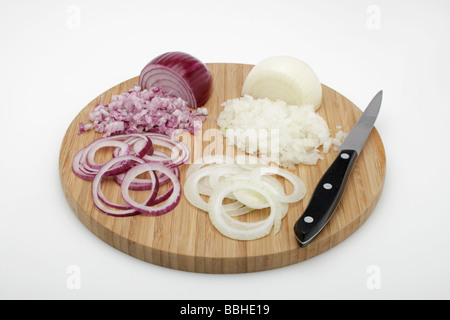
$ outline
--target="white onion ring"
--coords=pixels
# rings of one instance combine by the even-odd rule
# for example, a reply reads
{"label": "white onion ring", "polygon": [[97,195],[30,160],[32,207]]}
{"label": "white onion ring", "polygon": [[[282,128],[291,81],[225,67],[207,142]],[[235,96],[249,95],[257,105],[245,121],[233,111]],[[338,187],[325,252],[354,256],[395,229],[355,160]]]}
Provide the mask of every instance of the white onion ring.
{"label": "white onion ring", "polygon": [[210,155],[196,160],[189,166],[186,172],[186,179],[194,172],[202,168],[207,165],[212,164],[234,164],[234,159],[231,157],[223,155]]}
{"label": "white onion ring", "polygon": [[[282,220],[288,212],[289,204],[300,200],[305,196],[306,188],[303,182],[300,178],[286,170],[275,167],[271,167],[256,157],[248,156],[241,156],[235,158],[232,164],[225,164],[225,156],[212,156],[200,159],[188,168],[184,191],[185,197],[191,204],[208,213],[215,227],[225,235],[232,238],[242,240],[254,239],[267,235],[273,226],[275,235],[279,232]],[[257,209],[262,209],[270,207],[273,218],[255,223],[246,223],[237,221],[231,217],[245,214]],[[291,194],[286,195],[284,187],[273,175],[279,175],[294,184],[294,190]],[[238,200],[230,204],[222,203],[225,198]],[[209,201],[204,201],[200,194],[206,194],[210,196]]]}
{"label": "white onion ring", "polygon": [[287,195],[283,194],[279,194],[279,199],[281,202],[292,203],[297,202],[304,198],[306,191],[306,187],[303,181],[294,174],[284,169],[276,167],[259,167],[254,169],[251,173],[253,178],[259,181],[261,177],[268,174],[272,174],[281,176],[290,182],[294,186],[294,190],[291,194]]}
{"label": "white onion ring", "polygon": [[[199,180],[203,178],[208,176],[218,169],[217,166],[208,166],[210,167],[205,167],[201,170],[197,170],[191,173],[191,175],[186,179],[184,187],[184,194],[186,198],[190,203],[204,211],[208,211],[208,203],[202,199],[198,190],[198,186]],[[236,210],[244,206],[238,202],[234,202],[229,204],[224,205],[226,211],[231,211]],[[225,169],[228,167],[220,167]]]}
{"label": "white onion ring", "polygon": [[[222,184],[221,188],[216,189],[210,199],[208,211],[212,224],[224,235],[233,239],[240,240],[254,240],[265,236],[269,234],[275,222],[276,216],[280,216],[280,207],[278,202],[272,194],[263,187],[250,181],[244,185],[240,183],[234,183],[231,181],[227,181],[227,183]],[[243,222],[235,220],[228,215],[224,209],[222,203],[227,194],[241,188],[250,189],[263,195],[269,203],[271,209],[269,217],[260,222]]]}

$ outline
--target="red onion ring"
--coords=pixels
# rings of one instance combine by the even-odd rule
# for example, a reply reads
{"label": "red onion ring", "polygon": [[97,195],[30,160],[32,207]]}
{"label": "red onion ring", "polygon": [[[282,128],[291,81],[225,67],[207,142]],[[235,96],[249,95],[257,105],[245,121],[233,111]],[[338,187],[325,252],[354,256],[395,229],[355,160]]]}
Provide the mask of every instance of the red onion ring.
{"label": "red onion ring", "polygon": [[[152,180],[147,179],[135,178],[131,183],[129,189],[138,191],[141,190],[150,190],[152,187]],[[157,175],[158,181],[160,186],[167,184],[171,180],[169,178],[162,173],[158,173]],[[121,185],[125,176],[125,173],[120,173],[122,174],[115,175],[114,178],[119,185]],[[180,178],[180,172],[177,166],[176,168],[171,168],[171,169],[178,179]]]}
{"label": "red onion ring", "polygon": [[[129,162],[133,161],[138,163],[145,164],[144,160],[140,158],[133,156],[120,156],[110,160],[98,171],[93,180],[92,185],[92,195],[94,203],[98,209],[107,214],[113,216],[123,217],[132,216],[140,213],[134,207],[128,206],[124,206],[117,204],[113,204],[107,200],[101,191],[101,183],[105,173],[113,166],[117,163],[122,162]],[[153,183],[153,187],[145,203],[148,204],[153,202],[156,198],[159,186],[157,183]],[[156,175],[151,172],[150,176],[154,179],[156,179]],[[108,208],[105,204],[107,204],[113,208]],[[142,173],[146,171],[140,172]]]}
{"label": "red onion ring", "polygon": [[[159,215],[169,212],[177,205],[181,197],[180,174],[179,166],[187,162],[190,157],[189,149],[180,141],[160,133],[144,133],[142,134],[129,134],[105,137],[99,138],[77,152],[72,160],[72,169],[75,175],[83,179],[92,180],[92,195],[94,203],[99,210],[109,215],[120,217],[132,216],[142,213],[153,215]],[[106,198],[101,189],[102,180],[108,176],[113,178],[117,184],[121,186],[121,191],[127,200],[125,205],[114,203]],[[114,147],[112,154],[112,159],[100,164],[95,162],[95,155],[100,149],[106,147]],[[139,204],[132,200],[129,194],[129,190],[151,190],[145,202]],[[137,167],[148,163],[148,170],[144,170],[130,178],[129,172],[135,173]],[[172,151],[172,156],[153,148],[154,145],[165,147]],[[160,186],[171,182],[170,187],[163,193],[158,195]],[[150,175],[150,179],[137,178],[138,175],[147,171]],[[127,203],[128,200],[133,206]],[[155,206],[165,202],[160,206]]]}
{"label": "red onion ring", "polygon": [[[158,133],[150,132],[145,134],[145,136],[149,137],[152,141],[154,145],[158,145],[170,149],[172,154],[171,156],[172,162],[165,165],[170,168],[173,168],[186,163],[190,158],[190,152],[186,145],[180,141],[174,138]],[[159,157],[155,157],[151,155],[145,155],[143,158],[149,162],[155,162],[165,161]],[[179,151],[178,155],[175,154],[175,151]]]}
{"label": "red onion ring", "polygon": [[116,140],[106,139],[98,140],[86,151],[86,161],[84,164],[87,169],[99,169],[106,163],[97,164],[94,159],[96,154],[98,150],[108,147],[117,147],[118,152],[118,156],[127,155],[130,153],[130,146],[128,143]]}
{"label": "red onion ring", "polygon": [[[130,145],[133,149],[130,153],[131,154],[141,158],[147,155],[152,155],[154,151],[152,140],[148,137],[144,135],[138,134],[132,134],[130,138],[126,139],[125,140],[126,143]],[[114,156],[118,156],[119,155],[119,151],[117,148],[114,152]]]}
{"label": "red onion ring", "polygon": [[[143,163],[133,167],[126,173],[121,186],[122,198],[128,205],[140,213],[155,216],[164,214],[174,209],[181,199],[181,185],[179,180],[175,174],[168,168],[162,165],[153,163]],[[139,175],[148,171],[159,171],[165,174],[172,181],[173,189],[166,202],[159,206],[157,206],[153,203],[139,203],[132,199],[129,194],[129,187],[132,181]]]}

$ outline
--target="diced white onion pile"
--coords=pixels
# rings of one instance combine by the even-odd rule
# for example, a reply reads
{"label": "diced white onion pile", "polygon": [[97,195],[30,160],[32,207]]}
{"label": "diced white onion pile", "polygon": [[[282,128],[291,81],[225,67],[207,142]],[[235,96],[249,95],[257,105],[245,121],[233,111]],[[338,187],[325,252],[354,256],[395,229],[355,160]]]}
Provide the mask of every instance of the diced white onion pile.
{"label": "diced white onion pile", "polygon": [[267,161],[271,161],[284,167],[290,167],[299,163],[314,165],[323,158],[318,147],[322,146],[322,151],[326,154],[332,145],[339,146],[344,136],[340,133],[335,139],[331,137],[329,128],[325,120],[316,113],[313,105],[305,105],[299,106],[289,105],[281,100],[273,101],[267,98],[256,99],[248,95],[239,98],[231,99],[223,103],[224,109],[220,114],[217,121],[222,133],[227,138],[227,143],[236,145],[238,149],[251,154],[258,154]]}
{"label": "diced white onion pile", "polygon": [[[186,180],[183,188],[185,197],[192,205],[208,213],[212,223],[219,232],[230,238],[238,240],[252,240],[267,236],[274,227],[274,235],[280,230],[281,222],[288,210],[289,204],[299,201],[306,195],[306,186],[299,177],[287,170],[271,166],[255,157],[249,156],[240,156],[233,158],[222,156],[209,156],[201,159],[191,164],[186,173]],[[263,220],[255,222],[244,222],[233,218],[253,211],[270,207],[270,215]],[[283,186],[275,176],[281,176],[292,184],[294,190],[287,195]],[[224,205],[224,199],[230,199],[235,201]],[[205,201],[202,196],[209,196],[209,200]]]}

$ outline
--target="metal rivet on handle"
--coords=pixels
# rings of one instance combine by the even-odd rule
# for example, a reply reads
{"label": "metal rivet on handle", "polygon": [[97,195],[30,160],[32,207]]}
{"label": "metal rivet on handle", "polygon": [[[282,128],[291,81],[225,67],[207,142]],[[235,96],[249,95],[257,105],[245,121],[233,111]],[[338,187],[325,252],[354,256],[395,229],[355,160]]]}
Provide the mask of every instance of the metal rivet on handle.
{"label": "metal rivet on handle", "polygon": [[332,187],[333,186],[329,183],[325,183],[323,186],[325,189],[330,190]]}
{"label": "metal rivet on handle", "polygon": [[304,219],[305,222],[307,223],[311,223],[315,220],[310,216],[306,216]]}
{"label": "metal rivet on handle", "polygon": [[343,159],[349,159],[350,157],[350,155],[346,153],[342,153],[340,157]]}

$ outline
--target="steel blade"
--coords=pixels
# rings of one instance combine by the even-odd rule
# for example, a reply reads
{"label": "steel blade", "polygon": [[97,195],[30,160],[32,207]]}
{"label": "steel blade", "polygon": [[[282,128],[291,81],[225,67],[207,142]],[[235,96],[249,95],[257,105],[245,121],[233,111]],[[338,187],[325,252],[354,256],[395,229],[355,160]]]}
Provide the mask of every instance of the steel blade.
{"label": "steel blade", "polygon": [[373,127],[379,112],[381,105],[383,92],[382,90],[377,93],[368,106],[358,121],[347,136],[341,145],[338,149],[338,151],[345,150],[354,150],[360,153]]}

